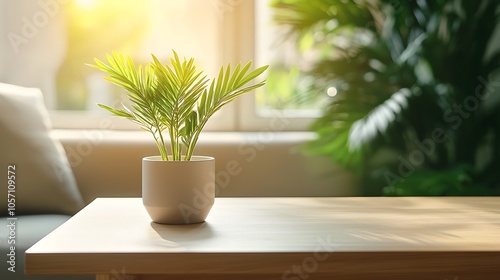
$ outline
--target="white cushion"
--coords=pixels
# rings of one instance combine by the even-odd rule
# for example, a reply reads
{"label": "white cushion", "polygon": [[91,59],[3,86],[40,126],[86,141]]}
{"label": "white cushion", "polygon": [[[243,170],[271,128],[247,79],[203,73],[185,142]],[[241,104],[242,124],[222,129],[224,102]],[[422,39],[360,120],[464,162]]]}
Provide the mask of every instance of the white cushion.
{"label": "white cushion", "polygon": [[7,211],[7,206],[8,165],[15,165],[15,184],[16,214],[73,214],[82,208],[84,204],[66,155],[61,144],[49,136],[50,122],[47,110],[44,105],[41,90],[34,88],[27,88],[0,83],[0,185],[4,186],[0,201],[0,210],[3,216]]}

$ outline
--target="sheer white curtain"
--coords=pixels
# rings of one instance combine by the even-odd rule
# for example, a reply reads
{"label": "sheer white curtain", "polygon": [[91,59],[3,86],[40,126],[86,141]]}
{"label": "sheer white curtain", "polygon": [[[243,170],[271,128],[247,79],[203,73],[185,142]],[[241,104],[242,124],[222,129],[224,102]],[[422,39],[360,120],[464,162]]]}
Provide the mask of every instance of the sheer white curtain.
{"label": "sheer white curtain", "polygon": [[4,67],[2,78],[3,82],[32,87],[37,87],[42,89],[48,107],[53,107],[55,103],[55,76],[64,56],[65,46],[64,18],[62,4],[55,0],[36,1],[28,0],[18,0],[14,1],[0,0],[2,8],[0,13],[4,23],[1,40],[3,63]]}

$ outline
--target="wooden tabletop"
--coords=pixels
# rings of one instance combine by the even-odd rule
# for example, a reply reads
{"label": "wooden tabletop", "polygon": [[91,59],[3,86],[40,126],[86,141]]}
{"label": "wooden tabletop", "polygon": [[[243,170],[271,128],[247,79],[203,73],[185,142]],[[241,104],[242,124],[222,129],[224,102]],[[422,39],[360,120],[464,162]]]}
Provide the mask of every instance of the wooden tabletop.
{"label": "wooden tabletop", "polygon": [[347,198],[217,198],[213,208],[205,223],[190,225],[163,225],[152,223],[143,206],[140,198],[101,198],[97,199],[26,252],[26,270],[28,274],[90,274],[105,275],[120,274],[143,275],[134,279],[153,279],[160,274],[168,274],[174,279],[293,279],[297,280],[320,279],[458,279],[500,279],[500,197],[437,197],[433,198],[413,197],[351,197]]}

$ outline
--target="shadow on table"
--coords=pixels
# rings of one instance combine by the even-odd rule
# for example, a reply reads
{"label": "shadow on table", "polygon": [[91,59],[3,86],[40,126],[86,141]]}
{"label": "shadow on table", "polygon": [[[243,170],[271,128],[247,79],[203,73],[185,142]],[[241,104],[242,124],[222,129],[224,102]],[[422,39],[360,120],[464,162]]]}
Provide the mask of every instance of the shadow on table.
{"label": "shadow on table", "polygon": [[183,225],[172,225],[160,224],[152,222],[150,224],[152,228],[162,239],[179,244],[180,243],[199,241],[209,239],[214,236],[214,232],[213,228],[209,223],[205,222],[195,224]]}

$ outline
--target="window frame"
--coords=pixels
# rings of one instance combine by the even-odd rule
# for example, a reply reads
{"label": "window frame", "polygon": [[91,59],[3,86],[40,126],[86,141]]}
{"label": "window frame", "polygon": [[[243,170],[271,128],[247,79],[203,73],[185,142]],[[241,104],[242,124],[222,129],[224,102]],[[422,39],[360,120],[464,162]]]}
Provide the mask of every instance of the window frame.
{"label": "window frame", "polygon": [[[260,65],[266,62],[256,61],[256,26],[257,21],[256,12],[258,3],[266,0],[219,0],[214,2],[215,8],[221,21],[221,31],[222,49],[219,55],[224,63],[230,62],[233,66],[238,60],[245,61],[254,60],[254,66]],[[289,112],[279,110],[275,110],[263,115],[257,114],[255,99],[255,92],[250,92],[240,97],[217,113],[206,125],[204,131],[306,131],[315,118],[311,117],[301,117]],[[127,130],[137,130],[141,129],[135,124],[122,118],[112,116],[103,110],[74,111],[54,110],[49,110],[53,128],[60,129],[104,129]],[[5,19],[2,23],[0,19],[0,28],[6,28],[8,24]],[[5,3],[1,0],[0,6]],[[0,73],[6,69],[0,69]],[[6,9],[1,9],[6,13]]]}
{"label": "window frame", "polygon": [[[292,112],[281,110],[273,110],[264,114],[258,115],[255,100],[255,91],[238,98],[236,105],[239,113],[238,118],[238,126],[240,131],[256,131],[260,130],[283,131],[304,131],[310,126],[317,116],[306,117],[297,115]],[[241,51],[241,57],[246,60],[252,60],[260,64],[265,62],[257,61],[257,51],[256,47],[257,31],[256,25],[258,20],[256,13],[258,9],[258,5],[262,5],[263,0],[254,0],[250,1],[243,1],[249,6],[243,7],[238,12],[241,14],[235,14],[235,25],[240,27],[242,39],[238,47]],[[241,42],[253,42],[250,44],[246,44]]]}

